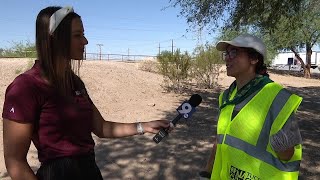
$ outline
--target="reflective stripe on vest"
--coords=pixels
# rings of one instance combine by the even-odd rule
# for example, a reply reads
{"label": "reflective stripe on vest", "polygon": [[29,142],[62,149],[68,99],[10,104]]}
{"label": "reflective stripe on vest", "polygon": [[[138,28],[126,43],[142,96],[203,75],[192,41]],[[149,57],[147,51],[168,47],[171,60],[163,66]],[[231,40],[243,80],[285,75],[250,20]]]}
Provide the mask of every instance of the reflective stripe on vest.
{"label": "reflective stripe on vest", "polygon": [[245,152],[251,156],[271,165],[276,168],[282,171],[290,172],[299,171],[300,161],[295,161],[291,162],[283,163],[279,159],[275,157],[270,153],[266,151],[261,149],[261,147],[255,146],[252,145],[240,139],[233,137],[229,135],[226,135],[225,141],[224,143],[228,145],[241,150]]}

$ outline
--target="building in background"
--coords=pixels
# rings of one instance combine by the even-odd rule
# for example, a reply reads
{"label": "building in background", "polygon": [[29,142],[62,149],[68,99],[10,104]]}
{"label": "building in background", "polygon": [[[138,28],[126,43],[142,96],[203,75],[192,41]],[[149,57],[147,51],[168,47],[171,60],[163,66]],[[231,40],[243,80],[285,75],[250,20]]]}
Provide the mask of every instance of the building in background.
{"label": "building in background", "polygon": [[[272,60],[271,67],[277,69],[284,70],[303,71],[303,69],[301,66],[300,62],[295,56],[293,52],[281,52]],[[320,51],[313,51],[312,55],[311,56],[311,69],[319,69],[320,67]],[[305,52],[298,53],[305,64],[306,62],[306,52]]]}

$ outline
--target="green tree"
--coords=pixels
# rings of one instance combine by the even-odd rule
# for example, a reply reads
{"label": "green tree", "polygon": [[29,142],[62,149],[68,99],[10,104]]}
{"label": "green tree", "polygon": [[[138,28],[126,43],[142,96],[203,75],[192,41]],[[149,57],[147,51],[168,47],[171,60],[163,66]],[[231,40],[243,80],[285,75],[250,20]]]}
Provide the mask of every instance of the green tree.
{"label": "green tree", "polygon": [[3,52],[4,54],[5,49],[1,48],[0,49],[0,57],[3,57]]}
{"label": "green tree", "polygon": [[25,42],[21,42],[23,41],[19,42],[12,42],[13,45],[10,48],[2,49],[1,57],[26,57],[35,58],[36,56],[36,48],[34,43],[30,43],[29,41]]}
{"label": "green tree", "polygon": [[[320,5],[317,0],[312,0],[310,1],[305,1],[301,3],[301,7],[302,11],[298,12],[294,18],[289,20],[283,17],[279,22],[274,30],[271,33],[270,29],[265,29],[269,34],[277,49],[288,50],[292,51],[300,62],[304,70],[304,77],[310,77],[311,58],[312,52],[312,48],[319,42],[320,38],[320,15],[319,11]],[[306,64],[302,59],[298,53],[298,52],[304,50],[306,51]]]}
{"label": "green tree", "polygon": [[[228,29],[238,30],[244,27],[249,27],[250,32],[260,32],[262,36],[270,41],[270,45],[276,47],[275,49],[280,50],[289,49],[297,53],[298,48],[305,48],[307,55],[306,73],[305,76],[310,78],[310,71],[312,47],[319,41],[319,10],[319,2],[316,0],[288,0],[276,1],[272,0],[268,1],[252,0],[237,0],[233,1],[229,0],[170,0],[171,5],[175,7],[180,5],[181,9],[180,14],[186,18],[191,27],[206,27],[214,31],[222,29],[222,32]],[[286,39],[286,41],[281,41],[282,39]]]}
{"label": "green tree", "polygon": [[253,24],[259,27],[269,27],[274,28],[283,16],[290,19],[298,12],[299,12],[301,7],[300,4],[305,0],[284,0],[280,1],[272,0],[267,1],[255,0],[169,0],[171,6],[175,7],[180,6],[181,8],[180,14],[186,18],[188,23],[192,25],[199,26],[208,26],[213,29],[217,29],[214,27],[236,27],[238,28],[244,25]]}

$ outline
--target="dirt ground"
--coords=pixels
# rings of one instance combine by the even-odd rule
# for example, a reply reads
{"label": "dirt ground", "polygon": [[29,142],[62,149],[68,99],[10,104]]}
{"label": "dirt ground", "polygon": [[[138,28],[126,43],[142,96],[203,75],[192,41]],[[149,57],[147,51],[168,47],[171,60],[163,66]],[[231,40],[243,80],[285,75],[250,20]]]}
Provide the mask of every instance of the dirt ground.
{"label": "dirt ground", "polygon": [[[139,70],[139,63],[128,62],[84,61],[81,71],[81,76],[87,87],[90,96],[106,120],[120,122],[126,122],[147,121],[159,119],[172,120],[177,114],[175,110],[183,101],[188,99],[192,94],[197,93],[203,97],[203,101],[197,109],[191,120],[181,120],[174,131],[168,137],[158,144],[153,143],[152,134],[116,139],[100,139],[94,137],[96,144],[96,160],[104,179],[116,179],[137,180],[141,179],[178,180],[197,179],[196,173],[204,166],[212,144],[213,137],[216,132],[217,106],[218,93],[229,85],[234,80],[222,73],[219,77],[219,85],[213,90],[191,88],[182,93],[169,93],[164,91],[162,87],[162,77],[157,74]],[[300,179],[320,179],[320,137],[320,79],[308,79],[283,75],[271,74],[270,77],[304,98],[297,114],[303,139],[303,158],[300,171]],[[27,66],[32,64],[32,60],[24,59],[0,59],[0,108],[2,112],[5,89],[18,74],[26,70]],[[6,180],[10,179],[6,171],[3,156],[2,123],[0,124],[0,179]],[[28,162],[34,171],[38,170],[39,164],[35,147],[31,146],[28,155]]]}

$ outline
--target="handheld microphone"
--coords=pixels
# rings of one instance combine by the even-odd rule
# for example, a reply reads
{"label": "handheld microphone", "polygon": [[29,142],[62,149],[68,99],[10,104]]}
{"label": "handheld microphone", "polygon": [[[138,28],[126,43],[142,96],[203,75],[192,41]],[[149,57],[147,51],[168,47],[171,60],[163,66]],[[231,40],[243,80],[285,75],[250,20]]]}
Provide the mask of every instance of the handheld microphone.
{"label": "handheld microphone", "polygon": [[[177,110],[179,114],[170,122],[175,126],[176,124],[182,117],[186,119],[190,117],[196,111],[195,107],[199,105],[202,101],[202,97],[201,96],[197,94],[193,94],[188,101],[183,102],[177,109]],[[170,127],[166,128],[162,128],[153,138],[153,140],[157,143],[158,143],[165,137],[169,134],[169,131]]]}

